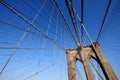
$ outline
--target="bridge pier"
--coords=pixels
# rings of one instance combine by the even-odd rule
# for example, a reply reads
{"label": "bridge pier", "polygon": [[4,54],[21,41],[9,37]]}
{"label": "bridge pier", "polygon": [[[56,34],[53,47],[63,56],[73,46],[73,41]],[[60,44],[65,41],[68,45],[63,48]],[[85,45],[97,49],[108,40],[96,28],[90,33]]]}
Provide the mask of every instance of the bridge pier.
{"label": "bridge pier", "polygon": [[92,74],[91,69],[90,71],[89,61],[90,55],[89,57],[90,53],[92,56],[91,51],[92,53],[91,48],[87,47],[78,47],[78,49],[77,50],[80,57],[77,57],[77,61],[78,59],[81,63],[82,62],[85,72],[87,80],[94,80]]}
{"label": "bridge pier", "polygon": [[[94,44],[96,49],[98,53],[98,55],[96,55],[96,59],[98,62],[106,78],[106,80],[118,80],[118,79],[112,68],[106,59],[102,52],[98,43],[96,43]],[[98,59],[98,57],[99,57],[99,58]]]}
{"label": "bridge pier", "polygon": [[72,50],[72,51],[68,49],[69,50],[66,50],[67,55],[68,69],[68,80],[76,80],[76,76],[75,67],[76,59],[77,51],[76,50]]}
{"label": "bridge pier", "polygon": [[97,61],[101,68],[105,76],[106,80],[118,80],[118,79],[112,68],[104,56],[102,52],[98,43],[94,43],[94,45],[96,49],[97,53],[98,51],[97,55],[96,53],[92,46],[90,45],[91,46],[79,47],[78,48],[73,50],[67,49],[66,52],[67,56],[68,68],[68,80],[76,80],[76,76],[75,67],[76,62],[78,59],[81,63],[82,62],[85,72],[87,80],[94,80],[93,75],[92,77],[92,73],[89,66],[89,62],[90,58],[93,58]]}

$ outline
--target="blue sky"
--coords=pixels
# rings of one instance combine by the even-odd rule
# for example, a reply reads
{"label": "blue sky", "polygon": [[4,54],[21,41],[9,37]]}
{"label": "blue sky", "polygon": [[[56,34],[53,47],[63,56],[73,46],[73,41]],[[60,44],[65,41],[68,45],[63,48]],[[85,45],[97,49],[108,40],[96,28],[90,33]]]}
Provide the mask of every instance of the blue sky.
{"label": "blue sky", "polygon": [[[47,38],[37,30],[31,25],[27,23],[10,10],[1,4],[0,5],[0,47],[14,48],[12,49],[0,49],[0,70],[2,69],[5,63],[9,57],[13,52],[14,49],[24,34],[26,29],[29,28],[28,32],[26,32],[26,34],[18,47],[22,49],[16,49],[9,63],[5,69],[2,75],[0,75],[0,80],[23,80],[37,72],[41,71],[40,72],[39,74],[32,77],[27,80],[67,80],[67,63],[65,51],[58,46],[60,45],[65,49],[69,48],[72,49],[77,48],[76,44],[75,43],[71,37],[69,32],[64,21],[61,16],[54,3],[52,0],[3,0],[16,10],[30,22],[32,22],[34,18],[42,6],[43,6],[40,13],[33,23],[41,31],[46,35],[48,35],[51,39],[56,41],[57,45],[56,46],[55,42]],[[108,3],[108,0],[84,0],[84,23],[87,30],[93,41],[96,41],[101,24],[103,19],[104,13]],[[118,70],[120,66],[119,61],[119,54],[117,51],[119,51],[119,45],[113,45],[114,43],[118,43],[120,42],[110,38],[115,36],[111,32],[113,31],[112,26],[109,27],[111,28],[108,30],[107,20],[108,22],[111,13],[116,5],[117,0],[113,0],[111,5],[106,22],[105,28],[103,32],[104,32],[101,36],[99,41],[104,52],[106,57],[110,63],[117,74],[119,76],[120,72],[116,70]],[[64,0],[58,0],[58,3],[63,13],[65,18],[70,26],[71,29],[74,36],[76,35],[73,26]],[[81,9],[80,0],[73,0],[73,4],[78,12],[79,16],[81,16]],[[77,66],[80,70],[81,75],[82,73],[83,80],[85,76],[83,68],[81,64],[82,63],[77,63]],[[112,47],[112,50],[107,43],[104,42],[112,43],[113,47],[118,47],[116,52]],[[84,32],[84,35],[85,45],[89,45],[90,44]],[[116,29],[117,27],[114,22],[109,25],[112,25],[114,25]],[[81,29],[81,25],[77,22],[79,29]],[[115,64],[114,62],[116,57],[117,60]],[[105,33],[108,38],[104,37]],[[118,13],[115,14],[119,17]],[[25,48],[30,48],[28,49],[23,49]],[[112,54],[117,54],[117,56]],[[94,70],[94,74],[96,74],[95,72]],[[45,4],[43,7],[44,2]],[[39,63],[40,60],[40,65]],[[96,66],[96,61],[95,64]],[[55,63],[54,65],[52,64]]]}

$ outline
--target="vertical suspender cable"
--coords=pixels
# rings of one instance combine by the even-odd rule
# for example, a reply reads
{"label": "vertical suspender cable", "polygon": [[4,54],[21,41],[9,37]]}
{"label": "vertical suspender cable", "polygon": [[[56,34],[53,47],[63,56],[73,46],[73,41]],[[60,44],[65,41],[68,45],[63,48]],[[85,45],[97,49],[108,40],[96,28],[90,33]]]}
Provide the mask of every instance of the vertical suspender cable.
{"label": "vertical suspender cable", "polygon": [[[29,29],[28,27],[24,32],[17,44],[13,51],[9,57],[6,63],[0,72],[0,76],[8,64],[12,57],[16,51],[17,47],[20,45],[24,38],[27,33],[27,29],[28,31]],[[41,7],[38,11],[38,12],[33,19],[31,23],[32,25],[36,19],[41,11]],[[30,24],[29,26],[31,26]],[[43,6],[42,5],[42,7],[43,7]]]}
{"label": "vertical suspender cable", "polygon": [[77,45],[78,45],[76,39],[75,41],[75,37],[73,35],[69,25],[66,20],[61,9],[60,8],[56,0],[54,0],[54,2],[60,13],[65,23],[66,24],[69,31],[72,38],[76,44]]}
{"label": "vertical suspender cable", "polygon": [[[96,57],[97,55],[98,60],[100,60],[100,55],[99,57],[98,52],[95,47],[92,40],[85,27],[83,22],[81,20],[74,7],[75,6],[72,6],[77,17],[83,28],[83,29],[85,32],[88,38],[88,39],[90,42],[94,51],[95,51]],[[105,67],[105,65],[102,65],[102,67]],[[100,63],[101,63],[101,62],[100,61]]]}
{"label": "vertical suspender cable", "polygon": [[9,9],[19,17],[22,19],[27,23],[31,25],[31,27],[32,27],[39,32],[45,37],[47,38],[52,42],[57,45],[62,49],[65,50],[65,48],[59,44],[58,43],[58,42],[54,40],[49,36],[47,35],[35,25],[32,23],[27,19],[23,16],[16,10],[8,4],[6,2],[2,1],[1,0],[1,4],[2,4]]}

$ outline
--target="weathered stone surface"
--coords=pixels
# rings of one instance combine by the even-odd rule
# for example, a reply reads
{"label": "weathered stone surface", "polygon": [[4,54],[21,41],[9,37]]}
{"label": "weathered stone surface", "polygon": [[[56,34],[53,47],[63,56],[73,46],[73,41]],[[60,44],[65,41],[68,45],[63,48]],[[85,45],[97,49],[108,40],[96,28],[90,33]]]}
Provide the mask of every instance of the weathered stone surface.
{"label": "weathered stone surface", "polygon": [[98,43],[94,43],[94,46],[96,50],[95,51],[91,45],[90,46],[80,47],[76,48],[78,49],[70,50],[71,49],[66,50],[67,57],[68,67],[68,79],[71,80],[76,80],[75,65],[77,60],[81,61],[83,65],[87,79],[88,80],[94,80],[92,74],[92,73],[89,66],[89,62],[90,58],[94,58],[99,64],[106,78],[106,80],[118,80],[117,76],[115,74],[110,65],[104,56],[102,52]]}

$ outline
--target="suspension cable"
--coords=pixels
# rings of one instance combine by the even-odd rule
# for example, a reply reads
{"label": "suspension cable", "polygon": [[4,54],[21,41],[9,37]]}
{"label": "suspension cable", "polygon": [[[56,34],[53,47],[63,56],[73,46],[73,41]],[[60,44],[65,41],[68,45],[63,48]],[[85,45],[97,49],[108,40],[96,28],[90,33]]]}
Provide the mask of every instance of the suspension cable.
{"label": "suspension cable", "polygon": [[77,45],[78,45],[76,39],[75,41],[75,37],[74,37],[69,25],[66,20],[61,9],[60,8],[60,7],[57,2],[58,1],[54,0],[54,2],[60,13],[64,21],[67,26],[68,29],[70,33],[72,38],[76,44]]}
{"label": "suspension cable", "polygon": [[[0,49],[14,49],[27,50],[53,50],[53,48],[36,48],[24,47],[1,47],[0,45]],[[57,50],[63,50],[61,49],[54,49]]]}
{"label": "suspension cable", "polygon": [[96,40],[98,43],[98,40],[103,29],[104,24],[107,16],[108,14],[108,13],[111,3],[112,0],[109,0],[109,2],[106,10],[105,13],[101,26],[99,31],[98,36]]}
{"label": "suspension cable", "polygon": [[102,76],[101,76],[99,72],[95,67],[92,61],[90,61],[91,64],[94,69],[101,79],[104,80]]}
{"label": "suspension cable", "polygon": [[76,33],[78,40],[80,46],[82,46],[80,35],[78,27],[76,23],[76,21],[73,9],[71,6],[72,5],[72,1],[70,0],[65,0],[66,4],[67,7],[69,12],[70,16],[71,19]]}
{"label": "suspension cable", "polygon": [[[83,22],[81,20],[79,16],[74,7],[75,6],[72,6],[77,17],[83,28],[83,29],[85,32],[88,38],[89,42],[90,42],[92,47],[93,47],[93,51],[94,50],[96,55],[99,61],[100,59],[100,55],[99,57],[98,52],[95,47],[92,40],[85,27]],[[103,69],[105,66],[106,65],[102,65]],[[100,63],[101,63],[101,62],[100,61]]]}
{"label": "suspension cable", "polygon": [[42,69],[36,73],[33,74],[24,79],[25,80],[27,80],[32,77],[37,75],[38,74],[39,74],[44,71],[51,67],[52,67],[56,64],[61,62],[55,62],[46,67]]}
{"label": "suspension cable", "polygon": [[[81,21],[84,22],[83,20],[84,18],[84,0],[81,0]],[[83,44],[83,28],[81,26],[81,41]]]}
{"label": "suspension cable", "polygon": [[[50,29],[50,24],[52,20],[54,9],[54,5],[53,7],[50,14],[51,14],[50,19],[49,17],[48,27],[47,25],[46,35],[48,35],[49,27]],[[42,52],[40,52],[40,57],[38,63],[37,69],[36,72],[37,73],[38,73],[39,67],[41,62]],[[44,38],[43,41],[42,48],[44,48],[46,43],[46,38]],[[36,74],[36,75],[37,75],[37,74]]]}
{"label": "suspension cable", "polygon": [[26,30],[30,29],[28,27],[24,32],[17,44],[16,47],[15,47],[7,60],[7,61],[0,72],[0,76],[10,61],[16,51],[16,48],[19,47],[19,46],[23,40],[26,34],[27,34]]}
{"label": "suspension cable", "polygon": [[[31,25],[29,25],[24,32],[20,39],[16,45],[16,46],[10,55],[7,61],[0,72],[0,76],[8,64],[12,57],[16,51],[16,48],[19,47],[19,46],[23,40],[27,33],[27,30],[29,30],[29,26]],[[43,4],[41,8],[40,8],[35,16],[32,21],[31,24],[33,24],[36,19],[41,11],[42,8],[44,4]],[[46,3],[46,2],[45,1],[45,3]],[[11,10],[12,10],[12,9],[11,8]]]}
{"label": "suspension cable", "polygon": [[19,17],[25,21],[27,23],[31,25],[31,27],[32,27],[42,34],[43,36],[47,38],[52,42],[59,46],[61,49],[65,50],[65,48],[59,44],[58,43],[58,42],[54,40],[49,36],[47,35],[42,31],[35,25],[28,20],[23,16],[16,10],[7,3],[3,1],[1,1],[1,5],[2,4],[9,9],[14,13],[17,15],[19,16],[17,17]]}

